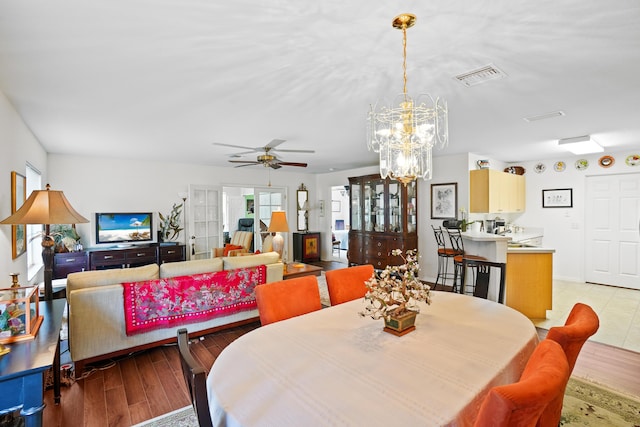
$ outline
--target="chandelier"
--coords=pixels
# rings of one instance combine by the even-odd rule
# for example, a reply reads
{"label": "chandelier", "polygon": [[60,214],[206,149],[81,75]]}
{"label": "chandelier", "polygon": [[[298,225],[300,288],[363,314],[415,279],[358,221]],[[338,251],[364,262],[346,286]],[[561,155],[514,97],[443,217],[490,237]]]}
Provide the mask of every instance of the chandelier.
{"label": "chandelier", "polygon": [[367,120],[367,143],[369,150],[379,153],[380,167],[380,174],[382,178],[390,177],[406,184],[418,178],[431,179],[432,173],[432,146],[445,147],[448,141],[448,112],[446,102],[438,98],[434,100],[429,94],[422,94],[414,101],[407,93],[406,50],[406,30],[415,24],[416,16],[411,14],[402,14],[394,18],[392,26],[403,31],[403,93],[396,97],[393,103],[388,105],[383,101],[371,107]]}

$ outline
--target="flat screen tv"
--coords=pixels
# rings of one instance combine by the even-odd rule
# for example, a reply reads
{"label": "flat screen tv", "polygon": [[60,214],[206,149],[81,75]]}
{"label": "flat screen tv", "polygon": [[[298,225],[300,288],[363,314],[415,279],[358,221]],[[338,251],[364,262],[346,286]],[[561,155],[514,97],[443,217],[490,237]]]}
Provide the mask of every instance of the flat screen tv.
{"label": "flat screen tv", "polygon": [[152,230],[153,230],[153,212],[110,213],[96,213],[96,244],[131,242],[149,242],[153,240]]}

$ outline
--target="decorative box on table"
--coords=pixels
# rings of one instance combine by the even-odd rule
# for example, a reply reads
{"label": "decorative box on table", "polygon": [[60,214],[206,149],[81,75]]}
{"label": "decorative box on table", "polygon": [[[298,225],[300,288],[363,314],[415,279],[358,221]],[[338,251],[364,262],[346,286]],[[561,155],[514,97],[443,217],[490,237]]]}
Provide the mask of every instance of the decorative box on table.
{"label": "decorative box on table", "polygon": [[31,339],[35,337],[44,317],[39,314],[39,300],[38,289],[35,285],[31,287],[23,287],[0,289],[0,343],[2,344]]}

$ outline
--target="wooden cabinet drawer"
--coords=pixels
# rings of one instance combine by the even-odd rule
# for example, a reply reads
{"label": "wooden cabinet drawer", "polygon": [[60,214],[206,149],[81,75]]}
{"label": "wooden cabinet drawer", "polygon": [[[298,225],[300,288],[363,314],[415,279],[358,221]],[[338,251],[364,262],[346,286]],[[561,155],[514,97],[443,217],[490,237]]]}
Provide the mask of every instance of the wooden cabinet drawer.
{"label": "wooden cabinet drawer", "polygon": [[66,278],[69,273],[84,271],[88,269],[87,258],[87,254],[84,252],[70,252],[66,253],[58,253],[54,254],[53,279],[57,279]]}
{"label": "wooden cabinet drawer", "polygon": [[94,252],[90,253],[90,265],[93,270],[96,266],[115,265],[122,265],[126,264],[125,257],[125,252],[116,250],[114,251],[104,251]]}
{"label": "wooden cabinet drawer", "polygon": [[147,248],[142,248],[130,249],[125,251],[126,264],[129,266],[134,265],[157,263],[157,253],[155,247],[149,247]]}
{"label": "wooden cabinet drawer", "polygon": [[160,263],[171,262],[177,262],[185,260],[185,245],[176,245],[174,246],[161,246],[159,250]]}

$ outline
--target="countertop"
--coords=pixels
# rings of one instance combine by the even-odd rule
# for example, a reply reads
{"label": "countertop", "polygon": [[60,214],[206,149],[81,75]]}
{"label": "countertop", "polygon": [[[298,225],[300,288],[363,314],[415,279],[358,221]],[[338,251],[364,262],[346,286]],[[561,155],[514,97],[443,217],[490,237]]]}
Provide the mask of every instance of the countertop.
{"label": "countertop", "polygon": [[467,231],[469,232],[461,232],[462,237],[472,241],[485,242],[490,242],[492,241],[497,242],[504,241],[506,242],[512,239],[510,236],[505,236],[494,234],[482,232]]}
{"label": "countertop", "polygon": [[508,247],[507,254],[511,253],[526,254],[530,254],[551,253],[555,253],[555,249],[550,248],[538,247]]}

